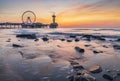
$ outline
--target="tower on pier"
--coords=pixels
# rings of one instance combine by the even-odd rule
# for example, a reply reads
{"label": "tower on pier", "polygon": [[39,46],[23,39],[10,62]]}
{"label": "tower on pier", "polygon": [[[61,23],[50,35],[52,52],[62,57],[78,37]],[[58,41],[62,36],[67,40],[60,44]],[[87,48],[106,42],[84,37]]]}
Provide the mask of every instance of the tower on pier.
{"label": "tower on pier", "polygon": [[50,24],[50,28],[57,28],[58,26],[58,24],[56,22],[56,15],[54,13],[52,16],[52,21],[54,21]]}

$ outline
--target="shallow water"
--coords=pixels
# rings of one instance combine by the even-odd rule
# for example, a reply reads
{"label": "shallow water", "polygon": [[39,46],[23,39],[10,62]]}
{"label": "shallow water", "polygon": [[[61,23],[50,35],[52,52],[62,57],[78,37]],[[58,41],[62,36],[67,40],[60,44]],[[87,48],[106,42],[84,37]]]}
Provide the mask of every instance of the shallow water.
{"label": "shallow water", "polygon": [[[66,77],[71,74],[73,74],[71,65],[70,64],[69,60],[74,59],[82,65],[87,70],[91,67],[96,65],[100,65],[103,69],[102,73],[97,74],[91,74],[97,78],[97,81],[106,81],[106,80],[102,78],[102,74],[103,74],[108,70],[120,70],[120,50],[115,49],[114,50],[113,45],[119,45],[119,41],[115,41],[120,38],[120,29],[105,29],[95,28],[89,29],[71,28],[67,28],[49,29],[45,28],[47,29],[1,29],[0,32],[0,81],[70,81]],[[34,33],[36,34],[39,41],[35,42],[34,39],[30,39],[16,38],[16,34],[20,34],[23,33]],[[87,40],[81,38],[82,35],[87,35],[105,36],[103,37],[107,40],[106,41],[96,40],[92,39],[91,41],[87,41]],[[81,48],[85,49],[85,53],[83,54],[77,52],[74,48],[75,46],[79,46]],[[23,48],[16,48],[12,47],[12,43],[17,44],[24,46]],[[75,36],[81,40],[75,43],[74,38],[68,37],[71,35],[77,35]],[[40,39],[43,37],[48,37],[50,41],[45,42]],[[96,54],[92,52],[95,50],[99,51],[103,51],[102,53],[98,53]],[[120,81],[120,77],[118,77],[113,81]],[[62,37],[66,41],[61,41]],[[71,40],[71,42],[67,42],[66,40]],[[23,56],[20,54],[23,53]],[[10,40],[9,42],[7,41]],[[87,45],[89,46],[84,46]]]}

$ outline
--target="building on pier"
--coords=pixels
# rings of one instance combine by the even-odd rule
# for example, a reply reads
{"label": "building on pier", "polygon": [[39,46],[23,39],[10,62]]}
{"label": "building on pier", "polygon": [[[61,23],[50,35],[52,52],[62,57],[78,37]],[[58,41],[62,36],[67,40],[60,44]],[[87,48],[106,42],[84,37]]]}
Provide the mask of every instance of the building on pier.
{"label": "building on pier", "polygon": [[58,26],[58,24],[56,22],[56,15],[54,13],[52,16],[52,20],[53,22],[49,25],[51,29],[52,28],[57,28]]}

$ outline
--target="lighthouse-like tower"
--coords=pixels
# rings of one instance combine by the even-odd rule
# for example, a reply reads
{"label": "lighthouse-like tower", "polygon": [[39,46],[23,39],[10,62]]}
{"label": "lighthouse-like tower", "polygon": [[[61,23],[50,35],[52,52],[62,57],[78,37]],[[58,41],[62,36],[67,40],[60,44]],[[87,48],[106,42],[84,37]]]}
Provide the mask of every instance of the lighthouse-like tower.
{"label": "lighthouse-like tower", "polygon": [[56,22],[56,15],[54,13],[52,16],[52,21],[54,21],[50,24],[50,28],[57,28],[58,26],[58,24]]}

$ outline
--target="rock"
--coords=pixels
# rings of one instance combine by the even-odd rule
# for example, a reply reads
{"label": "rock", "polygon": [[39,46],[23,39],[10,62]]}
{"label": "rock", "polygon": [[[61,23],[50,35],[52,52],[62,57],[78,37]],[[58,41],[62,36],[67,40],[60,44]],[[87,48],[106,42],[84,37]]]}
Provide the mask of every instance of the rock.
{"label": "rock", "polygon": [[85,51],[85,50],[81,48],[76,46],[75,49],[76,51],[80,53],[84,53]]}
{"label": "rock", "polygon": [[72,76],[67,76],[66,79],[67,77],[70,81],[74,81],[74,76],[70,75]]}
{"label": "rock", "polygon": [[102,68],[99,66],[95,66],[91,68],[88,70],[92,73],[98,73],[102,72]]}
{"label": "rock", "polygon": [[43,37],[42,39],[43,41],[47,41],[50,40],[46,37]]}
{"label": "rock", "polygon": [[98,51],[94,50],[93,53],[104,53],[102,51]]}
{"label": "rock", "polygon": [[114,78],[112,79],[117,78],[118,74],[117,76],[117,73],[114,73],[112,77]]}
{"label": "rock", "polygon": [[115,41],[120,41],[120,38],[119,38]]}
{"label": "rock", "polygon": [[85,45],[85,47],[90,47],[92,45]]}
{"label": "rock", "polygon": [[16,35],[16,37],[24,38],[31,39],[36,39],[36,37],[37,39],[36,34],[18,34],[20,35]]}
{"label": "rock", "polygon": [[91,35],[83,35],[82,37],[87,39],[84,40],[91,41]]}
{"label": "rock", "polygon": [[59,46],[58,44],[57,47],[61,48],[60,44]]}
{"label": "rock", "polygon": [[78,64],[79,65],[73,65],[73,69],[76,70],[83,70],[85,68],[83,66]]}
{"label": "rock", "polygon": [[110,73],[112,71],[108,69],[105,71]]}
{"label": "rock", "polygon": [[108,48],[110,48],[108,46],[104,45],[103,46],[103,47]]}
{"label": "rock", "polygon": [[76,38],[76,35],[70,35],[70,38]]}
{"label": "rock", "polygon": [[86,74],[82,74],[70,76],[66,77],[71,81],[96,81],[96,78],[89,74],[85,73]]}
{"label": "rock", "polygon": [[120,76],[120,72],[117,72],[117,75]]}
{"label": "rock", "polygon": [[11,39],[9,39],[5,42],[11,42]]}
{"label": "rock", "polygon": [[72,42],[72,40],[67,40],[67,42]]}
{"label": "rock", "polygon": [[85,38],[89,41],[91,41],[91,38],[103,41],[105,41],[105,39],[101,36],[88,35],[83,35],[83,38]]}
{"label": "rock", "polygon": [[104,73],[103,78],[111,81],[113,80],[113,77],[107,74],[105,74]]}
{"label": "rock", "polygon": [[23,47],[23,46],[16,44],[11,45],[16,48]]}
{"label": "rock", "polygon": [[65,41],[65,39],[60,39],[61,41]]}
{"label": "rock", "polygon": [[35,39],[34,41],[39,41],[39,39]]}
{"label": "rock", "polygon": [[[86,80],[87,81],[96,81],[96,78],[93,76],[87,73],[84,73],[83,76]],[[82,79],[81,81],[83,81]]]}
{"label": "rock", "polygon": [[119,77],[120,75],[120,70],[116,70],[116,73]]}
{"label": "rock", "polygon": [[80,63],[73,61],[69,62],[72,64],[70,65],[78,65]]}
{"label": "rock", "polygon": [[77,37],[75,40],[75,42],[79,42],[80,41]]}
{"label": "rock", "polygon": [[113,45],[113,48],[119,50],[120,50],[120,45]]}
{"label": "rock", "polygon": [[98,40],[105,41],[105,39],[101,36],[93,36],[93,38]]}

